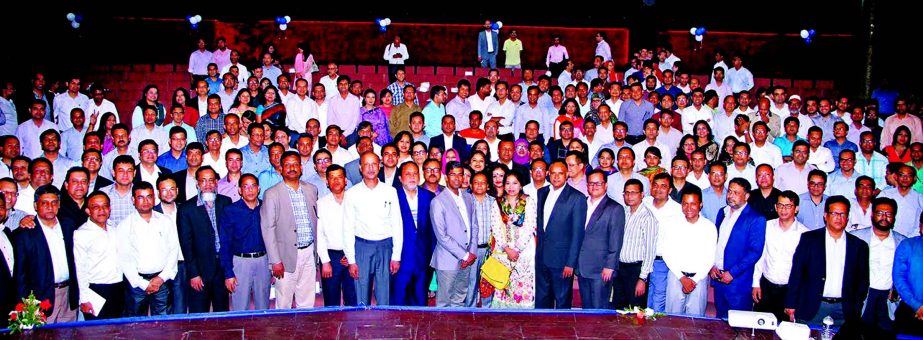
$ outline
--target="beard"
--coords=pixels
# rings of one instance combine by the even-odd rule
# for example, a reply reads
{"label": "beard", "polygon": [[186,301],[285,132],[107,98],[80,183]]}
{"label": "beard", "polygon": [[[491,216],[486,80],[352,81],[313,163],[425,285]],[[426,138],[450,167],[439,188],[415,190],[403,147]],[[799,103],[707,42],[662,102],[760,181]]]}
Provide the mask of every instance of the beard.
{"label": "beard", "polygon": [[882,226],[880,223],[874,223],[873,226],[876,229],[880,231],[889,231],[893,228],[893,224],[890,224]]}

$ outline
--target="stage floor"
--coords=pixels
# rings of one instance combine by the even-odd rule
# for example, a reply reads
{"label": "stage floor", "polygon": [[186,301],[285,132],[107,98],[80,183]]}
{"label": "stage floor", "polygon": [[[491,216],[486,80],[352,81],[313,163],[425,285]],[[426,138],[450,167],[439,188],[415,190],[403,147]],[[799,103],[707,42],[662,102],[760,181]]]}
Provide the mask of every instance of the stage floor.
{"label": "stage floor", "polygon": [[[80,338],[103,339],[271,339],[279,338],[362,339],[480,339],[547,338],[663,339],[734,339],[738,334],[750,339],[750,330],[733,329],[725,322],[717,319],[668,316],[639,325],[634,318],[607,311],[530,311],[380,307],[368,308],[333,308],[282,311],[238,312],[145,318],[134,318],[50,325],[33,331],[30,337],[44,339],[69,339]],[[755,339],[771,339],[775,337],[773,332],[757,331]]]}

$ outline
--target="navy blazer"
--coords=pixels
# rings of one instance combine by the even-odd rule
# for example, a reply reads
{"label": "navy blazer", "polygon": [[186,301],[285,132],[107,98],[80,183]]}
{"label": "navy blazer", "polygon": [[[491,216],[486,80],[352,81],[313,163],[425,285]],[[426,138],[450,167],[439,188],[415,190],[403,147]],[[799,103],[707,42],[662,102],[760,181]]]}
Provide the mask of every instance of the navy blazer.
{"label": "navy blazer", "polygon": [[[177,224],[180,233],[179,237],[185,263],[185,268],[189,279],[200,277],[206,282],[217,273],[223,276],[224,272],[218,272],[217,263],[217,254],[215,250],[216,239],[220,236],[216,235],[205,207],[197,205],[198,195],[191,198],[178,207]],[[221,211],[232,203],[229,197],[218,194],[215,203],[216,225],[220,225]]]}
{"label": "navy blazer", "polygon": [[[0,258],[0,311],[12,311],[16,304],[20,302],[19,295],[17,289],[16,282],[10,272],[9,266],[4,259]],[[12,233],[8,228],[0,227],[12,245],[13,243],[13,238]],[[12,254],[15,262],[15,248],[13,248],[14,253]]]}
{"label": "navy blazer", "polygon": [[537,220],[538,230],[536,260],[537,265],[542,264],[551,268],[560,268],[567,267],[576,268],[579,249],[583,239],[587,211],[586,196],[566,183],[559,196],[550,215],[549,221],[544,221],[544,206],[549,194],[551,186],[547,186],[538,190],[537,195]]}
{"label": "navy blazer", "polygon": [[[400,181],[400,163],[395,171],[395,175],[394,175],[392,183],[384,183],[389,184],[393,187],[397,189],[402,188],[402,184]],[[385,181],[385,175],[384,168],[379,170],[378,178],[383,184]],[[360,182],[356,182],[357,185]],[[421,182],[422,184],[422,177]]]}
{"label": "navy blazer", "polygon": [[417,188],[417,220],[415,225],[406,194],[403,188],[396,188],[403,224],[403,241],[401,261],[401,270],[428,269],[435,246],[435,238],[429,212],[431,201],[434,199],[435,195],[429,191]]}
{"label": "navy blazer", "polygon": [[176,183],[177,193],[176,202],[185,202],[191,198],[186,197],[186,175],[188,167],[181,170],[170,174]]}
{"label": "navy blazer", "polygon": [[[748,295],[752,289],[752,279],[755,266],[762,255],[765,241],[766,229],[766,220],[762,213],[753,208],[748,204],[742,210],[731,232],[724,250],[724,265],[722,269],[729,272],[733,278],[732,282],[727,285],[735,295],[741,294]],[[721,225],[725,217],[724,209],[720,209],[716,219],[716,225],[720,234]],[[720,284],[713,281],[713,285]]]}
{"label": "navy blazer", "polygon": [[[54,306],[55,302],[54,273],[50,251],[42,228],[36,220],[36,227],[31,229],[19,228],[13,233],[14,259],[14,277],[18,293],[17,298],[26,298],[32,291],[39,301],[48,299]],[[76,228],[75,224],[67,218],[59,217],[57,227],[62,228],[69,273],[68,288],[70,309],[76,309],[78,305],[78,291],[76,269],[73,253],[74,246],[73,239],[73,234]]]}
{"label": "navy blazer", "polygon": [[[793,264],[788,285],[788,290],[785,301],[785,308],[794,308],[797,319],[808,320],[812,319],[818,311],[823,293],[826,273],[826,256],[825,247],[826,227],[803,233],[793,258]],[[866,243],[854,235],[844,232],[843,237],[846,237],[846,256],[842,289],[842,306],[846,321],[857,321],[860,316],[863,303],[867,295],[869,286],[869,249]]]}
{"label": "navy blazer", "polygon": [[[451,148],[457,151],[459,155],[460,162],[465,163],[470,157],[470,151],[469,147],[465,138],[461,137],[457,134],[454,134],[453,136]],[[444,153],[446,149],[444,138],[442,134],[435,136],[430,138],[430,142],[429,147],[437,147],[440,151]]]}
{"label": "navy blazer", "polygon": [[100,190],[105,187],[113,184],[114,182],[108,179],[101,176],[97,176],[97,177],[94,188],[89,192],[91,193],[94,191]]}
{"label": "navy blazer", "polygon": [[577,271],[581,277],[590,278],[598,278],[604,268],[618,270],[619,254],[621,249],[624,232],[626,214],[623,206],[607,196],[603,196],[602,200],[591,215],[589,224],[586,228],[579,254]]}

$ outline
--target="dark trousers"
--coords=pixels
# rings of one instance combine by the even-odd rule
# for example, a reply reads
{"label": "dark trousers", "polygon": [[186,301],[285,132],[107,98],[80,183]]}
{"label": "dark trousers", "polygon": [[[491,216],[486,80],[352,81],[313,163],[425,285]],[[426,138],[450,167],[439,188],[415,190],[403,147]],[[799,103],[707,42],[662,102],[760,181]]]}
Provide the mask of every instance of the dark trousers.
{"label": "dark trousers", "polygon": [[215,269],[214,274],[210,277],[201,277],[204,286],[200,292],[190,288],[190,298],[189,309],[190,313],[224,312],[229,310],[229,293],[225,285],[224,271],[217,257],[215,260]]}
{"label": "dark trousers", "polygon": [[889,338],[894,338],[894,332],[893,322],[890,317],[888,305],[889,290],[880,290],[869,288],[869,292],[867,298],[865,308],[861,317],[863,326],[863,330],[866,334],[886,337]]}
{"label": "dark trousers", "polygon": [[407,266],[406,269],[403,265],[398,272],[392,277],[391,288],[391,304],[399,306],[427,306],[427,294],[430,281],[427,281],[428,276],[431,279],[427,272],[428,266],[418,266],[413,267]]}
{"label": "dark trousers", "polygon": [[328,254],[330,259],[330,264],[332,268],[332,276],[329,278],[322,278],[321,282],[323,290],[324,306],[340,306],[341,298],[344,306],[357,306],[356,284],[354,279],[349,275],[348,266],[343,266],[339,261],[345,256],[343,251],[339,250],[328,250]]}
{"label": "dark trousers", "polygon": [[586,277],[578,277],[578,285],[583,309],[604,309],[609,307],[609,298],[611,294],[612,288],[611,280],[608,282],[603,281],[599,273],[594,274],[596,275],[591,274]]}
{"label": "dark trousers", "polygon": [[566,278],[562,277],[563,268],[552,268],[548,267],[542,263],[537,263],[535,294],[536,303],[535,307],[538,309],[570,309],[572,305],[573,291],[573,276]]}
{"label": "dark trousers", "polygon": [[[551,74],[552,79],[557,79],[564,69],[566,65],[564,61],[560,62],[556,62],[558,63],[550,62],[549,65],[549,70]],[[558,84],[562,87],[568,85],[566,84]]]}
{"label": "dark trousers", "polygon": [[169,293],[172,280],[164,283],[157,292],[148,294],[145,289],[132,287],[128,291],[128,296],[126,299],[125,316],[136,316],[161,315],[166,315],[171,306],[171,302],[169,298]]}
{"label": "dark trousers", "polygon": [[762,312],[773,313],[779,322],[784,321],[791,321],[788,315],[784,313],[784,303],[788,288],[787,285],[777,285],[769,281],[764,277],[760,279],[761,297],[760,301],[754,305],[754,311]]}
{"label": "dark trousers", "polygon": [[[740,285],[745,282],[735,280],[729,285],[711,279],[711,284],[714,289],[714,297],[716,309],[716,314],[717,318],[724,319],[728,318],[728,310],[734,310],[751,311],[753,308],[752,291],[751,284],[747,281],[745,289],[741,289]],[[753,275],[744,275],[745,279],[747,277]]]}
{"label": "dark trousers", "polygon": [[[643,135],[634,136],[628,135],[630,136],[626,136],[625,141],[630,144],[633,145],[640,143],[640,142],[645,140],[647,138]],[[640,156],[643,157],[643,155]]]}
{"label": "dark trousers", "polygon": [[126,286],[125,281],[111,284],[97,284],[91,283],[89,286],[90,289],[105,299],[105,303],[100,310],[97,305],[93,307],[98,311],[98,316],[95,316],[91,313],[83,313],[85,320],[109,319],[122,317],[125,308]]}
{"label": "dark trousers", "polygon": [[188,295],[189,283],[187,277],[186,279],[185,265],[184,261],[179,261],[177,267],[177,272],[173,280],[171,280],[171,289],[170,289],[172,304],[172,308],[167,312],[170,314],[186,314],[188,311]]}
{"label": "dark trousers", "polygon": [[901,302],[895,313],[895,318],[894,327],[897,333],[918,336],[923,336],[923,321],[915,318],[916,309],[915,311],[910,306],[903,302]]}
{"label": "dark trousers", "polygon": [[640,308],[646,308],[647,302],[647,289],[642,296],[635,296],[635,288],[640,276],[642,266],[642,262],[635,263],[620,263],[617,274],[613,279],[614,290],[611,307],[615,309],[623,309],[632,306],[637,306]]}

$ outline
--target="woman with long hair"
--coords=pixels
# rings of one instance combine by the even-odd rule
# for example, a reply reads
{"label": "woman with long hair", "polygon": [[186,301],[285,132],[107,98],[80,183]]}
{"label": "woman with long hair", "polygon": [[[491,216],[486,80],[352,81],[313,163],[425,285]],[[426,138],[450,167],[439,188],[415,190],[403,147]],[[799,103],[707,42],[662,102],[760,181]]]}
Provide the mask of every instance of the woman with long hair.
{"label": "woman with long hair", "polygon": [[506,176],[511,170],[505,165],[501,164],[498,164],[491,169],[491,180],[488,192],[488,194],[496,198],[501,198],[504,194],[504,180]]}
{"label": "woman with long hair", "polygon": [[474,150],[469,160],[469,165],[475,173],[484,172],[487,168],[487,159],[485,154],[482,151]]}
{"label": "woman with long hair", "polygon": [[249,91],[243,89],[238,91],[237,95],[228,113],[229,114],[235,114],[239,116],[243,112],[256,110],[257,108],[252,105],[252,99]]}
{"label": "woman with long hair", "polygon": [[697,148],[705,153],[707,162],[711,162],[717,158],[721,147],[714,141],[714,136],[710,126],[705,120],[699,120],[694,125],[693,131],[695,135]]}
{"label": "woman with long hair", "polygon": [[282,104],[281,98],[276,87],[270,84],[263,92],[263,101],[255,110],[257,123],[258,122],[268,121],[277,126],[284,126],[286,118],[286,109],[284,104]]}
{"label": "woman with long hair", "polygon": [[565,121],[570,121],[574,126],[574,134],[573,138],[580,138],[582,135],[583,119],[581,115],[578,103],[575,99],[568,99],[563,102],[562,107],[557,117],[554,121],[553,132],[553,139],[560,139],[559,126]]}
{"label": "woman with long hair", "polygon": [[412,134],[408,131],[401,131],[396,135],[394,140],[397,147],[399,154],[398,160],[399,158],[398,164],[402,164],[407,161],[411,161],[412,159],[410,152],[413,141]]}
{"label": "woman with long hair", "polygon": [[729,136],[724,139],[721,149],[720,153],[716,161],[723,163],[727,165],[731,164],[733,161],[733,148],[735,144],[738,140],[733,136]]}
{"label": "woman with long hair", "polygon": [[294,64],[296,81],[298,79],[305,79],[308,83],[308,88],[311,88],[312,84],[312,75],[316,62],[312,53],[311,52],[309,43],[307,41],[303,41],[298,46]]}
{"label": "woman with long hair", "polygon": [[481,139],[481,140],[476,141],[472,146],[471,150],[474,151],[474,150],[481,151],[485,156],[487,160],[491,159],[490,147],[486,140]]}
{"label": "woman with long hair", "polygon": [[148,106],[156,107],[157,117],[154,125],[159,126],[163,125],[166,115],[166,110],[163,104],[159,102],[159,90],[157,86],[149,83],[143,90],[141,96],[136,105],[132,114],[132,128],[144,124],[143,117],[143,107]]}
{"label": "woman with long hair", "polygon": [[892,137],[892,144],[887,146],[883,150],[888,158],[889,162],[907,163],[911,161],[910,152],[910,146],[912,139],[912,134],[908,126],[902,125],[896,129]]}
{"label": "woman with long hair", "polygon": [[503,194],[497,197],[497,204],[494,208],[491,219],[492,223],[491,233],[494,241],[491,256],[511,270],[508,288],[495,290],[491,304],[491,308],[534,308],[535,302],[535,264],[537,221],[536,199],[524,194],[521,189],[524,181],[521,175],[515,172],[509,172],[503,177],[504,187]]}
{"label": "woman with long hair", "polygon": [[697,145],[695,137],[693,135],[687,134],[682,137],[680,141],[679,146],[674,154],[677,155],[685,155],[687,159],[691,159],[691,153],[698,149],[698,145]]}
{"label": "woman with long hair", "polygon": [[393,93],[387,88],[382,90],[379,94],[379,107],[385,115],[387,121],[390,117],[391,112],[393,108]]}
{"label": "woman with long hair", "polygon": [[111,129],[117,122],[115,114],[111,112],[105,112],[100,119],[101,125],[98,127],[94,127],[95,122],[91,121],[87,131],[89,131],[95,128],[98,133],[103,137],[101,154],[105,155],[114,150],[114,146]]}
{"label": "woman with long hair", "polygon": [[254,111],[246,111],[241,114],[240,125],[240,132],[239,132],[241,136],[249,138],[248,130],[250,125],[257,122],[257,117]]}
{"label": "woman with long hair", "polygon": [[368,121],[377,135],[374,142],[379,145],[384,145],[391,142],[391,137],[388,123],[388,118],[380,107],[376,106],[376,91],[372,89],[368,89],[364,91],[363,98],[363,105],[360,110],[362,112],[360,116],[360,121]]}
{"label": "woman with long hair", "polygon": [[[194,127],[198,121],[199,113],[195,104],[190,102],[191,98],[188,90],[182,87],[178,87],[174,92],[173,99],[171,107],[177,105],[184,107],[184,114],[183,121],[188,125]],[[166,118],[163,125],[168,125],[171,120]]]}

